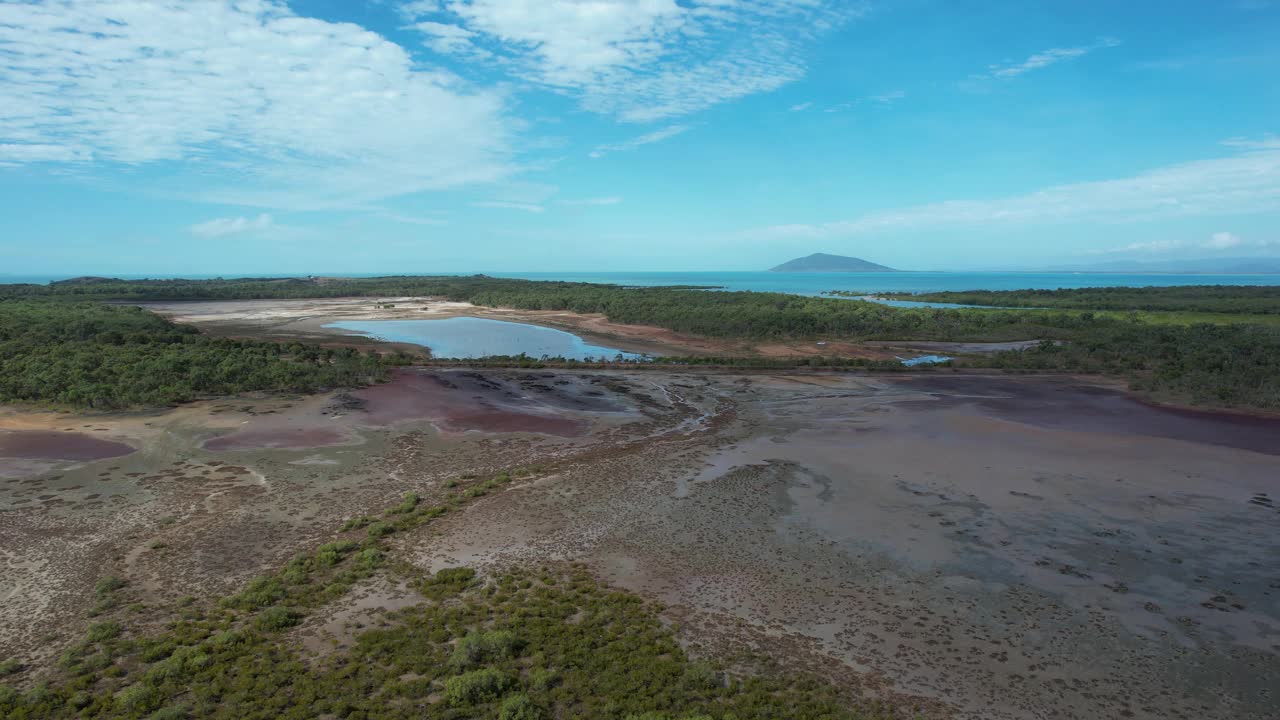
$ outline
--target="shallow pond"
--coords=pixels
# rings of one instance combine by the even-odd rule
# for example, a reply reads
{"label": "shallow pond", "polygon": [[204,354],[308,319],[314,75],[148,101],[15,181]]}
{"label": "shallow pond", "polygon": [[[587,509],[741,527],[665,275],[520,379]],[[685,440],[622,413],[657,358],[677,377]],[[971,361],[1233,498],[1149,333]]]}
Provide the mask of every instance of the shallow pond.
{"label": "shallow pond", "polygon": [[417,344],[430,348],[433,357],[449,359],[470,359],[491,356],[511,356],[524,354],[535,358],[545,356],[574,359],[601,358],[612,359],[620,355],[625,359],[644,359],[643,355],[592,344],[569,332],[538,326],[483,318],[453,317],[442,319],[350,321],[335,322],[324,326],[373,337],[385,341]]}
{"label": "shallow pond", "polygon": [[35,430],[17,430],[13,431],[0,431],[0,457],[32,459],[87,461],[118,457],[133,453],[136,449],[123,443],[90,436],[83,433]]}

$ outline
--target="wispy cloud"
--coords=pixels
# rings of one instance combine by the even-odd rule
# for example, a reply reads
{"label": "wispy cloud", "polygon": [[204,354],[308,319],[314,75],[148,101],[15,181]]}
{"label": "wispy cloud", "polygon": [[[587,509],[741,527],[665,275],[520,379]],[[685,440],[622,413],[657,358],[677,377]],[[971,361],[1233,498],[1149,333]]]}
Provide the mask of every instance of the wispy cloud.
{"label": "wispy cloud", "polygon": [[1228,249],[1237,247],[1244,244],[1243,238],[1233,233],[1223,231],[1214,233],[1205,244],[1205,247],[1216,249]]}
{"label": "wispy cloud", "polygon": [[593,158],[600,158],[610,153],[622,151],[630,151],[642,146],[663,141],[684,133],[691,129],[691,126],[678,124],[670,126],[623,141],[616,143],[599,145],[588,155]]}
{"label": "wispy cloud", "polygon": [[356,25],[296,16],[281,0],[142,3],[125,0],[42,1],[0,4],[0,163],[58,162],[93,167],[181,161],[187,185],[207,187],[217,171],[236,180],[201,193],[200,198],[250,205],[299,208],[351,205],[397,194],[496,180],[515,171],[510,152],[513,132],[501,91],[470,88],[452,73],[415,62],[405,49]]}
{"label": "wispy cloud", "polygon": [[1092,251],[1091,254],[1123,254],[1160,253],[1183,248],[1186,244],[1179,240],[1162,239],[1162,240],[1147,241],[1130,243],[1122,246],[1101,250]]}
{"label": "wispy cloud", "polygon": [[13,165],[44,162],[71,163],[85,162],[91,159],[91,154],[85,149],[50,143],[31,142],[29,143],[0,143],[0,164]]}
{"label": "wispy cloud", "polygon": [[213,238],[264,230],[273,226],[273,219],[270,214],[264,213],[254,218],[243,217],[225,218],[218,218],[191,226],[190,231],[194,236],[205,238]]}
{"label": "wispy cloud", "polygon": [[471,203],[472,206],[482,208],[492,208],[517,210],[532,213],[542,213],[545,209],[542,205],[534,203],[506,201],[478,201]]}
{"label": "wispy cloud", "polygon": [[806,102],[793,105],[788,108],[789,112],[800,112],[810,108],[815,104],[812,102]]}
{"label": "wispy cloud", "polygon": [[425,45],[440,54],[468,55],[474,58],[484,58],[491,57],[491,53],[475,44],[472,40],[476,37],[476,33],[456,25],[427,21],[420,21],[403,29],[413,29],[426,36]]}
{"label": "wispy cloud", "polygon": [[384,212],[378,212],[377,216],[391,221],[400,223],[427,226],[438,226],[447,225],[448,221],[442,218],[404,215],[403,214]]}
{"label": "wispy cloud", "polygon": [[1132,177],[1052,186],[1031,193],[987,200],[954,200],[866,214],[852,219],[814,224],[800,223],[748,230],[748,236],[767,238],[821,238],[916,230],[934,230],[965,226],[1026,225],[1086,221],[1118,222],[1266,212],[1280,209],[1280,146],[1267,141],[1237,142],[1235,155],[1158,168]]}
{"label": "wispy cloud", "polygon": [[1105,37],[1090,45],[1070,47],[1051,48],[1034,54],[1020,62],[989,65],[986,72],[971,76],[970,80],[999,79],[1009,79],[1065,61],[1080,57],[1100,49],[1118,46],[1121,42],[1115,38]]}
{"label": "wispy cloud", "polygon": [[884,105],[890,104],[906,97],[906,92],[901,90],[896,90],[883,94],[870,96],[866,99],[872,102]]}
{"label": "wispy cloud", "polygon": [[1223,145],[1230,147],[1254,150],[1280,150],[1280,136],[1268,134],[1260,138],[1256,139],[1244,137],[1234,137],[1221,141]]}
{"label": "wispy cloud", "polygon": [[841,112],[861,106],[887,108],[907,96],[907,92],[900,90],[895,90],[880,94],[867,96],[829,106],[823,109],[824,112],[831,113]]}
{"label": "wispy cloud", "polygon": [[[494,67],[578,99],[585,109],[629,121],[646,122],[685,115],[730,100],[772,90],[801,77],[805,73],[804,51],[818,36],[866,11],[865,3],[846,0],[704,0],[682,3],[665,0],[443,0],[436,2],[412,2],[401,6],[402,14],[429,37],[428,43],[439,52],[471,55],[492,54]],[[445,30],[441,24],[453,26],[457,31]]]}
{"label": "wispy cloud", "polygon": [[606,197],[587,198],[572,200],[565,200],[561,201],[562,205],[577,207],[606,206],[618,204],[622,202],[622,198],[618,196],[610,196]]}
{"label": "wispy cloud", "polygon": [[1261,239],[1247,239],[1228,231],[1218,231],[1205,239],[1197,241],[1166,239],[1132,243],[1117,247],[1093,251],[1093,254],[1157,254],[1192,250],[1227,251],[1251,249],[1263,249],[1277,246],[1277,242]]}

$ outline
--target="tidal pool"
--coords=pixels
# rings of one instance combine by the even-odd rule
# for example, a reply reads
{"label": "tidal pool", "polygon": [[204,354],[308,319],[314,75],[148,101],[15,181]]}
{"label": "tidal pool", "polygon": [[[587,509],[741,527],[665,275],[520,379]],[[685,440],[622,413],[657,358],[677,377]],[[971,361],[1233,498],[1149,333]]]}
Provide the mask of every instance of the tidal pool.
{"label": "tidal pool", "polygon": [[95,437],[81,433],[35,430],[17,430],[13,431],[0,431],[0,457],[26,459],[36,459],[78,461],[90,461],[124,456],[135,452],[135,448],[123,443]]}
{"label": "tidal pool", "polygon": [[472,317],[453,317],[442,319],[352,321],[343,321],[327,324],[325,328],[335,328],[376,338],[384,341],[410,343],[429,347],[434,357],[449,359],[470,359],[491,356],[511,356],[523,354],[536,358],[544,356],[577,359],[622,357],[630,360],[645,359],[644,355],[592,344],[569,332],[527,324]]}

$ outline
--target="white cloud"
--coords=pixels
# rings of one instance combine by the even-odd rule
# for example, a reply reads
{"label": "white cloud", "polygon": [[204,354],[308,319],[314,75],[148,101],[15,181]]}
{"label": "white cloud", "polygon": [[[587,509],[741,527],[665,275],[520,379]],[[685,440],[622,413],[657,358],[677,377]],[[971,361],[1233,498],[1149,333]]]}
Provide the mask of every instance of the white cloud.
{"label": "white cloud", "polygon": [[411,18],[437,12],[443,11],[444,7],[444,0],[412,0],[403,4],[400,8],[401,13]]}
{"label": "white cloud", "polygon": [[806,102],[793,105],[789,108],[789,112],[800,112],[808,109],[812,107],[814,103],[812,102]]}
{"label": "white cloud", "polygon": [[278,0],[191,0],[187,2],[138,2],[126,0],[47,0],[31,3],[0,3],[0,162],[49,162],[138,165],[186,160],[188,184],[208,187],[212,170],[233,172],[235,183],[201,193],[200,198],[268,207],[318,207],[355,204],[396,194],[493,180],[511,174],[511,131],[500,92],[470,90],[453,74],[415,64],[406,50],[359,26],[300,17]]}
{"label": "white cloud", "polygon": [[1088,220],[1116,222],[1280,211],[1280,148],[1266,145],[1253,149],[1244,149],[1229,157],[1195,161],[1151,170],[1133,177],[1053,186],[1025,194],[987,200],[954,200],[865,214],[853,219],[814,224],[788,224],[747,231],[751,237],[788,237],[823,238],[909,230],[934,230],[965,226],[1026,225]]}
{"label": "white cloud", "polygon": [[[697,0],[681,3],[672,0],[450,0],[425,6],[415,2],[401,9],[411,19],[431,17],[425,30],[438,38],[437,24],[446,20],[465,32],[468,45],[482,42],[504,69],[521,78],[577,97],[586,110],[637,122],[647,122],[691,113],[727,101],[775,89],[804,75],[803,50],[816,36],[865,11],[865,4],[836,0]],[[466,48],[459,42],[440,49],[452,53]]]}
{"label": "white cloud", "polygon": [[428,37],[424,42],[429,48],[441,54],[468,55],[479,57],[487,57],[491,55],[488,51],[478,47],[472,41],[476,34],[459,26],[429,21],[422,21],[411,25],[406,29],[414,29]]}
{"label": "white cloud", "polygon": [[518,210],[533,213],[543,213],[545,208],[540,204],[524,202],[502,201],[479,201],[471,203],[474,207],[485,208],[494,208]]}
{"label": "white cloud", "polygon": [[1205,244],[1205,247],[1215,249],[1227,249],[1236,247],[1242,244],[1243,240],[1232,232],[1215,232]]}
{"label": "white cloud", "polygon": [[1092,252],[1096,254],[1154,254],[1188,250],[1212,250],[1219,251],[1245,249],[1260,249],[1275,246],[1275,242],[1264,240],[1247,240],[1231,232],[1219,231],[1202,241],[1194,242],[1170,239],[1132,243],[1122,246]]}
{"label": "white cloud", "polygon": [[599,145],[588,155],[593,158],[599,158],[613,152],[633,150],[644,145],[660,142],[684,133],[691,129],[691,126],[678,124],[659,129],[618,143]]}
{"label": "white cloud", "polygon": [[621,203],[622,198],[618,196],[607,196],[609,197],[586,198],[574,200],[565,200],[561,201],[561,205],[580,207],[615,205]]}
{"label": "white cloud", "polygon": [[1010,79],[1035,70],[1041,69],[1060,62],[1080,57],[1099,49],[1114,47],[1120,44],[1116,38],[1103,37],[1092,45],[1060,48],[1053,48],[1033,54],[1020,63],[989,65],[986,73],[973,76],[972,79]]}
{"label": "white cloud", "polygon": [[88,159],[87,153],[76,148],[56,144],[38,143],[0,143],[0,164],[16,164],[40,162],[78,162]]}
{"label": "white cloud", "polygon": [[1187,247],[1187,243],[1180,240],[1163,239],[1152,241],[1136,242],[1117,247],[1100,250],[1091,251],[1091,254],[1123,254],[1146,253],[1159,253],[1182,249]]}
{"label": "white cloud", "polygon": [[195,236],[207,238],[212,238],[264,230],[273,226],[273,220],[270,214],[263,213],[255,218],[240,217],[230,218],[219,218],[191,226],[190,231]]}

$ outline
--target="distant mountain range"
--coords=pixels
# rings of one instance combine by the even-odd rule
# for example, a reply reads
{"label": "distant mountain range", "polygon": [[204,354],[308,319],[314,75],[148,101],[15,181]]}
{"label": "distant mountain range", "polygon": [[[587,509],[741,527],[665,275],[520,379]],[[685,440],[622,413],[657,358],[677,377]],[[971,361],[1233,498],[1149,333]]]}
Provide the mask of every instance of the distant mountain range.
{"label": "distant mountain range", "polygon": [[895,269],[857,258],[823,253],[815,253],[805,257],[794,259],[772,268],[770,272],[894,272]]}
{"label": "distant mountain range", "polygon": [[1054,266],[1045,269],[1051,272],[1129,273],[1209,274],[1280,274],[1280,258],[1274,257],[1261,258],[1238,257],[1177,260],[1120,260],[1097,263]]}

